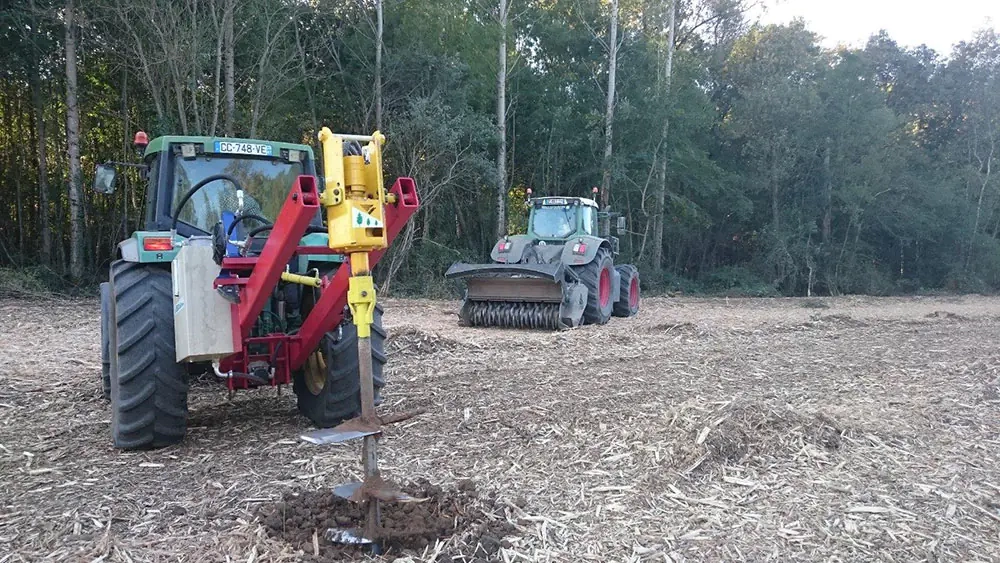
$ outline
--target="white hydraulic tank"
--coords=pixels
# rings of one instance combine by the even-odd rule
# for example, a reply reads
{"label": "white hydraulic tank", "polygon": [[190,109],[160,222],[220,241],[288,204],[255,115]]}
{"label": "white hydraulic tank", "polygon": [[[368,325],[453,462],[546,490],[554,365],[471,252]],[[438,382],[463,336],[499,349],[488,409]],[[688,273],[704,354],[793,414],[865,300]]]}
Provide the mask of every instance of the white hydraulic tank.
{"label": "white hydraulic tank", "polygon": [[172,262],[172,269],[176,358],[178,362],[195,362],[220,359],[236,352],[233,335],[231,304],[217,292],[213,285],[222,268],[214,262],[211,237],[192,237],[185,242]]}

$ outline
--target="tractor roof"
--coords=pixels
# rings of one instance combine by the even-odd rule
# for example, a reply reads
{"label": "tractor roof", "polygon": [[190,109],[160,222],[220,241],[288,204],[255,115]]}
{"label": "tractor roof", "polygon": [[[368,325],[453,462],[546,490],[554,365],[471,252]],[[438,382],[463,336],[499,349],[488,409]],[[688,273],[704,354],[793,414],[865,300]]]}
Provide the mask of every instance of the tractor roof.
{"label": "tractor roof", "polygon": [[[313,149],[307,145],[264,140],[220,137],[194,136],[177,136],[169,135],[154,138],[149,143],[144,152],[144,156],[167,150],[170,144],[181,143],[201,144],[204,153],[247,155],[260,154],[261,156],[274,155],[280,155],[282,150],[295,150],[307,152],[310,160],[313,160]],[[241,146],[245,149],[249,147],[257,148],[262,146],[271,152],[257,153],[240,150]]]}
{"label": "tractor roof", "polygon": [[532,201],[538,202],[542,205],[566,205],[574,203],[581,205],[598,208],[598,204],[593,199],[578,197],[569,197],[543,196],[545,197],[532,198]]}

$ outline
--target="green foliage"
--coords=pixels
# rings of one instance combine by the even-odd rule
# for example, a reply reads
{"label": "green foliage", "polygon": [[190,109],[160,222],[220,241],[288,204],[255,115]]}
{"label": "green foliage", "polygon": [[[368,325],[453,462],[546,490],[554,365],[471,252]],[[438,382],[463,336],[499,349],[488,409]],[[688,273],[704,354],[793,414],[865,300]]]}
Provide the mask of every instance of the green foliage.
{"label": "green foliage", "polygon": [[714,270],[706,276],[703,287],[708,293],[735,297],[739,296],[748,297],[772,297],[780,294],[777,288],[747,268],[735,266],[729,266]]}
{"label": "green foliage", "polygon": [[58,288],[59,279],[53,279],[52,273],[39,268],[24,268],[0,267],[0,298],[27,298],[47,296],[52,295]]}
{"label": "green foliage", "polygon": [[[984,29],[946,54],[903,48],[882,32],[861,49],[824,49],[804,23],[765,27],[747,19],[749,0],[696,0],[678,3],[675,52],[669,77],[666,72],[665,0],[621,1],[611,205],[628,219],[620,260],[638,263],[650,291],[745,295],[927,292],[939,288],[974,291],[1000,290],[1000,150],[1000,38]],[[315,144],[318,127],[365,132],[375,129],[375,25],[374,2],[94,0],[81,7],[79,76],[84,184],[90,184],[95,162],[135,160],[130,137],[140,127],[152,133],[223,134],[227,119],[225,37],[227,6],[233,6],[233,134]],[[397,294],[454,294],[441,274],[456,259],[483,261],[495,240],[496,85],[499,29],[496,2],[406,0],[385,3],[381,129],[387,133],[386,177],[413,176],[424,206],[378,270],[379,280]],[[145,185],[134,170],[125,172],[113,197],[85,192],[82,217],[70,218],[67,179],[63,4],[47,0],[0,6],[0,38],[7,49],[0,63],[0,264],[44,265],[61,274],[69,256],[70,225],[79,220],[85,234],[85,261],[100,279],[120,240],[142,225]],[[586,0],[514,0],[508,32],[507,129],[508,222],[511,233],[524,230],[523,190],[530,186],[536,195],[587,196],[602,174],[609,3]],[[666,159],[664,216],[657,217],[660,165]],[[642,266],[662,247],[661,272]],[[653,240],[660,220],[663,240]]]}

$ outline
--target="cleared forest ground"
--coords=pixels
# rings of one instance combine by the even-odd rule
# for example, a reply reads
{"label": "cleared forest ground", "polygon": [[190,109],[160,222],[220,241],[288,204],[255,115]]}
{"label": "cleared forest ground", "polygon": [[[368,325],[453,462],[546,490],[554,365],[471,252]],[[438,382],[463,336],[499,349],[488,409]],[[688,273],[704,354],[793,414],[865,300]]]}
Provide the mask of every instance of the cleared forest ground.
{"label": "cleared forest ground", "polygon": [[[429,409],[427,414],[389,430],[382,442],[383,469],[397,481],[425,480],[446,488],[473,483],[478,495],[456,510],[505,525],[501,539],[472,530],[420,550],[402,551],[385,560],[471,561],[477,543],[489,542],[488,556],[500,561],[869,560],[999,560],[1000,533],[1000,298],[971,297],[898,299],[646,299],[639,317],[560,333],[459,328],[455,301],[389,300],[385,317],[391,340],[385,410]],[[192,388],[190,433],[182,445],[148,453],[119,453],[109,446],[109,405],[101,399],[97,301],[0,301],[0,561],[298,561],[317,547],[272,534],[263,515],[290,493],[320,490],[357,476],[358,448],[313,447],[296,439],[308,425],[297,415],[291,390],[243,392],[228,400],[222,387],[198,382]],[[351,557],[319,541],[320,560],[339,560]]]}

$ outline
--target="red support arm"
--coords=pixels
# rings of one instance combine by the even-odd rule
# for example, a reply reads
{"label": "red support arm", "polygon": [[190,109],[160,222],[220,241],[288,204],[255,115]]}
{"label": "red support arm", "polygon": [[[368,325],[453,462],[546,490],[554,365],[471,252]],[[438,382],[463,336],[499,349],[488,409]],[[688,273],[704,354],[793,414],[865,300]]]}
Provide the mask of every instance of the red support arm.
{"label": "red support arm", "polygon": [[241,294],[240,303],[233,306],[238,308],[238,318],[240,333],[243,339],[248,338],[256,321],[271,295],[287,265],[294,254],[311,220],[320,208],[315,176],[300,175],[294,182],[289,194],[276,219],[263,249]]}
{"label": "red support arm", "polygon": [[[317,347],[324,334],[334,329],[342,321],[347,300],[347,293],[350,274],[349,265],[345,263],[339,268],[302,325],[297,335],[293,337],[291,349],[292,354],[290,367],[294,371],[304,365],[308,357]],[[386,205],[385,218],[387,239],[390,244],[419,207],[419,201],[414,180],[405,176],[397,179],[390,191],[398,199],[396,204]],[[370,266],[374,267],[386,251],[380,250],[369,253]]]}

